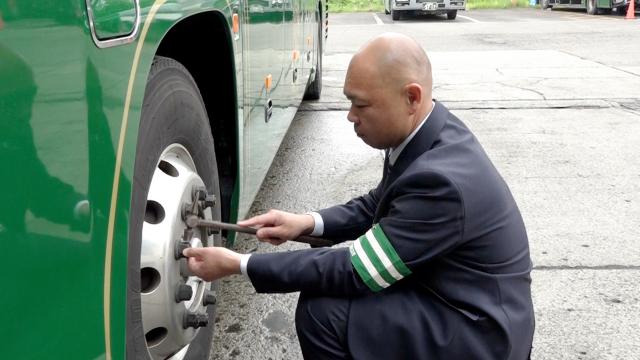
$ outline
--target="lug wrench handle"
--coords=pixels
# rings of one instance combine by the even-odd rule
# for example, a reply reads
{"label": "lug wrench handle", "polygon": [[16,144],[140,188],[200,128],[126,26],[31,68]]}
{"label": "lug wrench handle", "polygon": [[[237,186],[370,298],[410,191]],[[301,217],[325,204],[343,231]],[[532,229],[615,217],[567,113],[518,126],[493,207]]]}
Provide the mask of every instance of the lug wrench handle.
{"label": "lug wrench handle", "polygon": [[[254,235],[257,233],[257,229],[219,221],[202,219],[193,215],[189,215],[185,221],[188,227],[192,228],[197,227],[202,227],[219,230],[229,230]],[[317,237],[303,235],[291,240],[292,241],[309,244],[313,247],[325,247],[332,246],[333,242],[329,240]]]}

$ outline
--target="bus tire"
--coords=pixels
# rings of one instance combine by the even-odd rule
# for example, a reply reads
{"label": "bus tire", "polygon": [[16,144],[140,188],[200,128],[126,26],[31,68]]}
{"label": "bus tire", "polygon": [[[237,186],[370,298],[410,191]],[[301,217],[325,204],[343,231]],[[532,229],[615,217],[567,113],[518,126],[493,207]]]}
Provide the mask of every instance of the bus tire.
{"label": "bus tire", "polygon": [[597,0],[586,0],[587,4],[587,13],[590,15],[598,15]]}
{"label": "bus tire", "polygon": [[[126,359],[167,358],[167,353],[158,356],[157,351],[178,352],[178,359],[208,359],[211,351],[215,314],[215,305],[204,306],[197,289],[215,289],[218,285],[199,282],[191,300],[190,310],[196,307],[199,313],[206,311],[208,322],[206,327],[182,329],[182,324],[173,326],[150,335],[155,329],[144,329],[145,316],[156,311],[159,317],[170,319],[183,318],[187,303],[172,296],[162,296],[168,307],[177,311],[159,311],[146,306],[146,296],[156,290],[175,290],[174,278],[186,281],[176,267],[184,266],[185,259],[175,260],[172,251],[158,260],[160,273],[167,277],[158,276],[152,292],[143,292],[143,287],[149,288],[142,266],[150,266],[143,263],[143,259],[149,259],[149,249],[173,248],[176,239],[156,241],[159,246],[150,246],[143,225],[151,221],[154,226],[169,226],[172,230],[181,231],[182,222],[169,214],[182,214],[175,204],[182,205],[182,200],[171,202],[172,194],[187,194],[178,187],[159,186],[162,190],[166,188],[168,208],[159,213],[166,214],[166,222],[150,220],[149,202],[162,205],[163,196],[149,200],[150,189],[158,184],[156,178],[169,175],[178,179],[185,174],[191,179],[200,178],[208,193],[220,199],[218,172],[212,134],[206,109],[196,84],[186,68],[172,58],[155,57],[147,82],[141,113],[131,193],[131,200],[127,266]],[[221,235],[209,236],[201,230],[195,230],[195,234],[202,240],[203,246],[221,246]],[[220,220],[220,200],[211,207],[205,210],[209,218]],[[187,167],[177,168],[166,164],[173,158],[176,164],[191,164]],[[182,189],[192,189],[193,182],[186,182]],[[189,339],[172,346],[175,339],[185,338]],[[173,151],[182,156],[170,157]],[[168,238],[174,236],[180,239],[181,235],[169,234]]]}
{"label": "bus tire", "polygon": [[448,20],[452,20],[456,19],[457,15],[457,10],[449,10],[451,11],[447,11],[447,18]]}
{"label": "bus tire", "polygon": [[629,6],[628,4],[626,5],[621,6],[616,9],[617,14],[622,16],[626,16],[627,10],[628,12],[628,6]]}
{"label": "bus tire", "polygon": [[323,19],[320,12],[318,15],[318,20],[316,56],[316,64],[315,69],[314,78],[307,86],[304,96],[304,100],[316,100],[320,99],[321,94],[322,90],[322,75],[323,41]]}
{"label": "bus tire", "polygon": [[400,19],[400,12],[396,10],[392,9],[389,11],[391,12],[392,20],[396,21]]}

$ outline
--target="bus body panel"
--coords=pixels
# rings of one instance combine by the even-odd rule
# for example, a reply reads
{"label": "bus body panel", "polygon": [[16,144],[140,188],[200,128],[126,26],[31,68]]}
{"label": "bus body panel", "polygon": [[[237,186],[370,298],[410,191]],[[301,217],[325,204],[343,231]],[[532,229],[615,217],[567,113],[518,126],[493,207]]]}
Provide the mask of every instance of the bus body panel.
{"label": "bus body panel", "polygon": [[[240,32],[232,40],[233,53],[218,56],[233,56],[235,63],[238,119],[229,119],[237,127],[239,168],[235,218],[246,214],[302,97],[311,69],[306,53],[314,50],[316,2],[299,0],[284,4],[267,16],[255,6],[259,2],[144,0],[140,2],[140,30],[132,42],[99,49],[92,37],[85,2],[78,0],[0,1],[0,156],[3,168],[0,180],[0,253],[5,254],[2,264],[5,288],[0,294],[1,317],[0,336],[3,340],[2,358],[41,359],[45,358],[88,359],[125,357],[127,250],[130,199],[140,115],[146,82],[153,58],[164,36],[177,23],[204,12],[218,12],[223,15],[231,32],[233,11],[240,15]],[[131,11],[119,11],[109,19],[111,25],[103,27],[101,37],[126,36],[131,27]],[[265,123],[263,80],[269,73],[273,79],[269,97],[275,106],[272,117]]]}

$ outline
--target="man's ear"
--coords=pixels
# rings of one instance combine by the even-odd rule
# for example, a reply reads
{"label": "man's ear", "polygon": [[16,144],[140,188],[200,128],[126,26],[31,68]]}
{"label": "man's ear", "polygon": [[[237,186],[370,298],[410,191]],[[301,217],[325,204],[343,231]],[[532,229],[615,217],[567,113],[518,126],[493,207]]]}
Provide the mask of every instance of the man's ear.
{"label": "man's ear", "polygon": [[405,97],[412,114],[418,111],[419,108],[422,103],[424,94],[423,90],[421,85],[417,83],[410,83],[405,86]]}

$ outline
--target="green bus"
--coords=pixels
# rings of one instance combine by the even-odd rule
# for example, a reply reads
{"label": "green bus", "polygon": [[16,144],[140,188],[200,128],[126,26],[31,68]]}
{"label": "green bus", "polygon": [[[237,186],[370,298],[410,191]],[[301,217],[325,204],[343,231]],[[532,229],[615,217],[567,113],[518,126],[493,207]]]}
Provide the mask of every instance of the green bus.
{"label": "green bus", "polygon": [[211,354],[216,287],[189,274],[180,250],[189,246],[230,246],[234,235],[186,227],[184,219],[190,215],[233,222],[246,215],[302,99],[319,99],[322,86],[322,55],[327,33],[327,7],[323,0],[0,0],[0,229],[3,289],[0,293],[0,359],[208,359]]}
{"label": "green bus", "polygon": [[547,8],[558,9],[585,9],[589,15],[607,14],[611,13],[612,9],[616,9],[618,14],[625,15],[629,6],[630,6],[631,1],[635,1],[634,6],[640,6],[640,0],[539,0],[542,10],[546,10]]}

